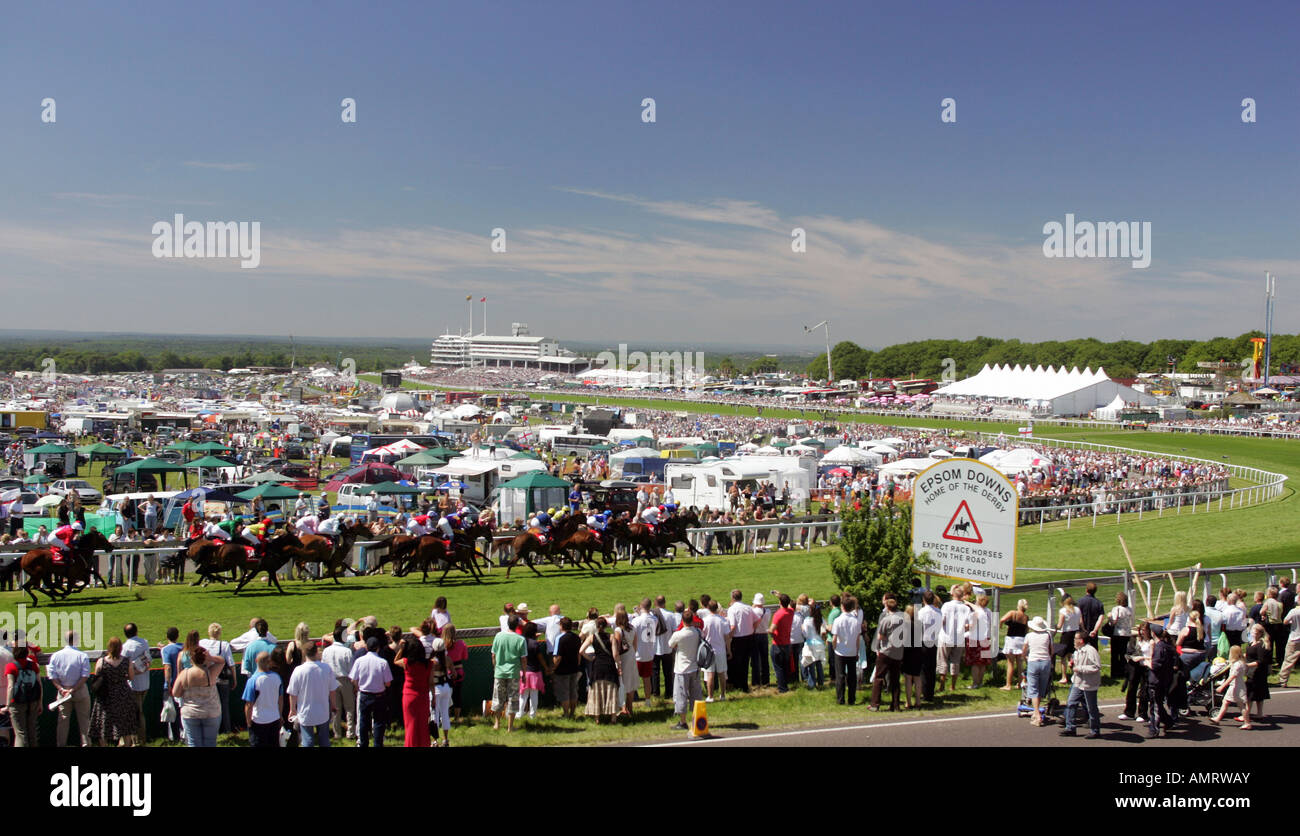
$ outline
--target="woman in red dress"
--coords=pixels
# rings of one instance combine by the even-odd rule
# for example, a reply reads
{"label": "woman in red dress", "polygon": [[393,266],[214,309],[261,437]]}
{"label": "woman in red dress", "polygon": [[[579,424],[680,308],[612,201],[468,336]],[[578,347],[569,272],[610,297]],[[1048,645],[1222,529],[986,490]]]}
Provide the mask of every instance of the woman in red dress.
{"label": "woman in red dress", "polygon": [[409,634],[402,639],[394,662],[405,670],[401,699],[404,722],[406,747],[430,747],[429,718],[431,669],[424,645],[417,636]]}

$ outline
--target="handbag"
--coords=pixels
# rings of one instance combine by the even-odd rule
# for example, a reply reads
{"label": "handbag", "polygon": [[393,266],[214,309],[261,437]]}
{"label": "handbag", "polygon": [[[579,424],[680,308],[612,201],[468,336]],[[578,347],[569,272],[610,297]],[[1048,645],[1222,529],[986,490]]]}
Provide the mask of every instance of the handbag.
{"label": "handbag", "polygon": [[174,698],[164,695],[162,709],[160,713],[160,722],[164,724],[174,723],[177,717],[177,710]]}
{"label": "handbag", "polygon": [[1108,621],[1101,627],[1101,632],[1104,636],[1113,638],[1115,634],[1115,626],[1112,621]]}
{"label": "handbag", "polygon": [[103,674],[92,672],[87,679],[86,685],[90,694],[94,695],[99,693],[103,685]]}

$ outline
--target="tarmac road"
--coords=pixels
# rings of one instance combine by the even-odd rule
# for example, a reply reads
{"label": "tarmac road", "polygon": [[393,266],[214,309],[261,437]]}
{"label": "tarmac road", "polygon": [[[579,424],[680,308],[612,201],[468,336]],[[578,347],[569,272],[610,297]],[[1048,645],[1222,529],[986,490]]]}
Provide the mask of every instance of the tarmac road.
{"label": "tarmac road", "polygon": [[1063,719],[1058,716],[1050,726],[1032,727],[1028,718],[1017,718],[1014,713],[1003,712],[917,719],[909,719],[901,712],[898,720],[883,719],[875,723],[767,732],[722,732],[709,739],[668,741],[649,745],[664,747],[676,746],[809,747],[850,746],[900,747],[907,746],[952,746],[957,734],[963,747],[1099,747],[1270,746],[1300,745],[1300,717],[1292,713],[1300,708],[1300,689],[1281,689],[1273,686],[1271,698],[1265,703],[1266,719],[1253,721],[1254,730],[1242,732],[1231,718],[1236,714],[1230,709],[1221,727],[1210,726],[1201,708],[1196,708],[1192,719],[1182,721],[1173,731],[1158,739],[1146,739],[1147,724],[1115,720],[1123,708],[1123,703],[1102,703],[1102,739],[1086,741],[1087,724],[1079,728],[1077,738],[1062,737]]}

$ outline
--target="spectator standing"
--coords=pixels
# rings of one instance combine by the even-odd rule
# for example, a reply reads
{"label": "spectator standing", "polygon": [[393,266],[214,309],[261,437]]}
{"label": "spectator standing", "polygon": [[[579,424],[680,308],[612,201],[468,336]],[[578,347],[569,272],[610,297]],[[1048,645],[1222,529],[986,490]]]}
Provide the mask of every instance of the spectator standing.
{"label": "spectator standing", "polygon": [[[673,728],[683,730],[690,728],[688,719],[693,710],[693,703],[703,698],[700,687],[698,655],[702,634],[698,628],[694,627],[695,614],[689,607],[683,614],[683,626],[670,637],[670,646],[676,651],[674,694],[674,710],[680,719]],[[715,647],[715,658],[718,651]]]}
{"label": "spectator standing", "polygon": [[1081,629],[1086,633],[1088,642],[1094,648],[1099,648],[1099,641],[1097,635],[1100,621],[1104,618],[1105,608],[1095,596],[1097,589],[1097,583],[1090,582],[1086,585],[1085,594],[1078,602],[1081,622]]}
{"label": "spectator standing", "polygon": [[228,734],[233,731],[229,708],[231,692],[236,685],[236,669],[230,643],[222,640],[222,624],[215,622],[208,626],[208,637],[199,643],[207,652],[209,656],[219,656],[224,662],[217,675],[216,685],[221,709],[220,733]]}
{"label": "spectator standing", "polygon": [[136,703],[137,715],[137,728],[135,735],[138,745],[147,744],[147,729],[143,706],[144,700],[149,690],[150,682],[149,670],[151,665],[149,646],[146,640],[138,634],[137,626],[133,623],[127,623],[122,630],[126,639],[123,643],[122,652],[130,663],[130,686]]}
{"label": "spectator standing", "polygon": [[755,593],[753,601],[754,626],[751,647],[751,683],[753,687],[767,687],[771,680],[769,665],[769,650],[768,645],[770,625],[770,615],[765,606],[765,596],[761,593]]}
{"label": "spectator standing", "polygon": [[[164,680],[163,697],[165,701],[173,699],[171,688],[178,671],[178,659],[184,646],[179,641],[179,629],[173,625],[165,631],[167,641],[160,645],[160,660],[163,666]],[[180,740],[182,723],[178,712],[174,720],[165,724],[165,729],[168,739]]]}
{"label": "spectator standing", "polygon": [[643,691],[647,705],[655,692],[654,683],[655,662],[657,653],[657,630],[659,622],[651,600],[648,596],[641,601],[636,617],[632,620],[631,629],[636,642],[635,658],[638,674],[642,682]]}
{"label": "spectator standing", "polygon": [[922,699],[928,703],[934,700],[936,680],[939,668],[939,645],[942,616],[938,598],[932,590],[925,590],[922,596],[922,606],[917,616],[920,627],[923,660],[921,677]]}
{"label": "spectator standing", "polygon": [[394,679],[389,664],[379,653],[384,644],[384,638],[372,634],[366,639],[364,655],[354,661],[350,675],[357,693],[358,707],[358,744],[360,748],[368,748],[373,734],[375,747],[383,747],[383,736],[388,720],[387,691]]}
{"label": "spectator standing", "polygon": [[106,654],[97,661],[95,671],[101,679],[92,707],[90,723],[92,740],[104,744],[116,741],[119,746],[134,746],[139,722],[137,706],[130,683],[132,662],[123,654],[123,642],[117,637],[111,637],[107,643]]}
{"label": "spectator standing", "polygon": [[201,645],[194,649],[190,658],[191,666],[179,672],[172,681],[171,694],[180,701],[179,717],[184,729],[186,742],[189,747],[211,748],[216,746],[222,713],[217,685],[217,677],[226,664],[222,656],[212,655]]}
{"label": "spectator standing", "polygon": [[1293,606],[1283,618],[1283,623],[1289,629],[1284,657],[1284,663],[1279,674],[1279,687],[1287,688],[1290,674],[1300,659],[1300,607]]}
{"label": "spectator standing", "polygon": [[606,633],[607,622],[601,615],[592,622],[592,630],[585,635],[580,653],[589,657],[591,664],[588,691],[588,699],[585,711],[586,716],[596,716],[598,725],[608,719],[612,720],[618,708],[619,661]]}
{"label": "spectator standing", "polygon": [[883,598],[884,610],[880,617],[873,641],[876,652],[876,665],[870,705],[872,712],[880,709],[880,698],[887,681],[891,696],[890,712],[899,711],[900,679],[904,649],[904,637],[905,617],[899,612],[896,596],[887,593]]}
{"label": "spectator standing", "polygon": [[804,620],[802,627],[805,642],[800,661],[805,685],[810,689],[819,689],[824,685],[825,667],[827,663],[826,628],[822,620],[821,608],[820,604],[814,603],[809,606],[809,614]]}
{"label": "spectator standing", "polygon": [[834,653],[837,704],[844,705],[846,689],[848,705],[855,704],[857,677],[855,668],[858,657],[858,651],[862,636],[862,619],[855,599],[851,596],[845,596],[842,600],[842,611],[831,626],[831,640]]}
{"label": "spectator standing", "polygon": [[1241,646],[1234,644],[1231,648],[1228,659],[1229,667],[1229,676],[1217,689],[1219,693],[1226,694],[1218,712],[1209,722],[1216,726],[1220,724],[1231,703],[1240,707],[1243,722],[1240,728],[1244,730],[1252,730],[1249,702],[1246,689],[1247,668]]}
{"label": "spectator standing", "polygon": [[53,655],[45,669],[45,674],[53,685],[60,699],[67,698],[59,707],[58,735],[55,739],[55,746],[66,746],[68,742],[68,724],[75,712],[77,719],[77,730],[80,734],[82,746],[90,746],[90,691],[85,685],[90,676],[90,658],[77,647],[77,634],[69,630],[65,638],[66,643],[61,650]]}
{"label": "spectator standing", "polygon": [[789,596],[780,592],[778,599],[780,605],[771,618],[771,624],[768,631],[771,641],[771,662],[775,675],[778,693],[786,693],[789,689],[788,683],[793,672],[791,653],[791,636],[794,614]]}
{"label": "spectator standing", "polygon": [[1253,625],[1249,632],[1250,642],[1243,655],[1247,668],[1247,699],[1254,707],[1253,719],[1263,718],[1263,704],[1270,697],[1268,680],[1270,672],[1272,657],[1269,637],[1265,624],[1260,623]]}
{"label": "spectator standing", "polygon": [[1073,673],[1072,686],[1065,711],[1065,728],[1059,733],[1064,736],[1074,736],[1076,732],[1075,718],[1077,708],[1082,704],[1087,711],[1090,732],[1085,739],[1100,739],[1100,716],[1097,697],[1100,684],[1101,665],[1098,649],[1088,643],[1089,631],[1081,629],[1075,633],[1075,650],[1070,662]]}
{"label": "spectator standing", "polygon": [[731,594],[732,602],[727,611],[732,640],[732,657],[728,664],[730,679],[733,690],[748,692],[749,688],[747,672],[751,656],[755,621],[752,608],[743,603],[741,589],[733,589]]}
{"label": "spectator standing", "polygon": [[1074,634],[1080,630],[1082,621],[1081,614],[1072,597],[1065,595],[1058,616],[1057,629],[1061,640],[1057,650],[1061,660],[1062,670],[1061,677],[1058,684],[1069,684],[1067,677],[1066,663],[1073,654],[1075,649]]}
{"label": "spectator standing", "polygon": [[451,689],[451,709],[456,722],[460,722],[463,707],[462,692],[465,675],[465,665],[468,659],[468,647],[464,641],[456,638],[455,630],[453,624],[449,624],[442,629],[441,637],[446,648],[448,671]]}
{"label": "spectator standing", "polygon": [[43,701],[38,662],[33,658],[29,648],[23,641],[12,649],[13,660],[7,664],[3,673],[7,683],[7,701],[5,708],[13,728],[16,748],[31,748],[37,746],[37,720],[43,709]]}
{"label": "spectator standing", "polygon": [[1006,659],[1006,683],[1000,690],[1011,691],[1017,686],[1024,661],[1024,641],[1028,632],[1027,599],[1020,599],[1015,610],[1007,611],[998,622],[1007,627],[1002,652]]}
{"label": "spectator standing", "polygon": [[728,660],[732,652],[731,646],[730,627],[728,620],[720,615],[718,601],[710,600],[707,607],[707,612],[704,618],[702,631],[704,638],[714,650],[714,663],[705,671],[707,690],[706,702],[715,702],[715,689],[717,700],[726,701],[726,676],[728,669]]}
{"label": "spectator standing", "polygon": [[937,639],[937,660],[938,692],[943,692],[945,680],[950,682],[949,692],[956,692],[964,650],[970,615],[970,609],[965,602],[966,595],[964,586],[958,585],[952,589],[952,598],[944,604],[940,611],[940,621]]}
{"label": "spectator standing", "polygon": [[494,714],[493,729],[499,729],[503,712],[507,720],[507,732],[513,732],[515,716],[518,712],[520,700],[520,682],[522,661],[527,649],[525,639],[516,632],[520,624],[519,615],[511,614],[507,618],[506,628],[494,638],[491,648],[492,663],[494,667],[494,686],[491,709]]}
{"label": "spectator standing", "polygon": [[299,726],[303,747],[330,747],[329,723],[331,716],[338,713],[338,682],[331,668],[318,660],[319,650],[314,642],[307,642],[303,647],[304,661],[293,670],[287,689],[290,702],[290,722]]}
{"label": "spectator standing", "polygon": [[1125,684],[1126,700],[1124,712],[1119,715],[1118,720],[1136,719],[1139,724],[1146,722],[1146,713],[1149,709],[1149,691],[1146,685],[1151,652],[1154,641],[1148,622],[1143,622],[1139,625],[1137,634],[1131,639],[1128,645],[1126,660],[1126,680]]}
{"label": "spectator standing", "polygon": [[555,699],[566,719],[573,719],[576,711],[581,640],[573,630],[573,622],[566,616],[561,616],[559,621],[561,632],[556,641],[554,654],[555,668],[552,679]]}
{"label": "spectator standing", "polygon": [[656,617],[654,680],[652,684],[656,694],[661,694],[665,700],[671,699],[674,675],[673,670],[674,665],[673,654],[668,643],[669,637],[679,624],[676,614],[666,608],[666,597],[661,594],[656,597],[654,613]]}
{"label": "spectator standing", "polygon": [[1158,622],[1150,626],[1153,639],[1147,674],[1147,685],[1149,692],[1149,730],[1146,737],[1153,739],[1160,736],[1162,725],[1166,730],[1171,726],[1173,721],[1167,705],[1168,693],[1178,663],[1177,654],[1172,644],[1168,639],[1168,632]]}
{"label": "spectator standing", "polygon": [[1268,587],[1266,599],[1261,608],[1261,617],[1260,622],[1264,625],[1268,638],[1268,644],[1270,648],[1276,655],[1274,660],[1277,664],[1281,664],[1288,631],[1283,621],[1284,614],[1284,607],[1279,598],[1280,591],[1278,587]]}
{"label": "spectator standing", "polygon": [[263,651],[258,653],[254,662],[256,670],[246,683],[242,696],[245,706],[245,719],[249,729],[250,746],[256,748],[278,748],[281,725],[281,712],[280,699],[283,688],[283,682],[279,674],[273,671],[271,653]]}
{"label": "spectator standing", "polygon": [[408,748],[429,748],[431,744],[429,724],[430,716],[432,676],[426,647],[419,637],[413,634],[401,638],[395,657],[395,663],[404,671],[401,696],[401,706],[405,736],[403,745]]}
{"label": "spectator standing", "polygon": [[[1093,627],[1093,633],[1107,632],[1110,638],[1110,675],[1112,679],[1127,681],[1127,647],[1132,637],[1133,625],[1133,612],[1129,605],[1127,594],[1121,591],[1115,596],[1115,606]],[[1112,628],[1108,631],[1105,629],[1108,624]]]}
{"label": "spectator standing", "polygon": [[540,695],[545,692],[545,678],[551,669],[547,644],[539,635],[537,622],[530,622],[523,627],[523,637],[526,645],[523,669],[521,673],[520,688],[520,701],[516,719],[522,720],[526,712],[530,719],[535,719]]}
{"label": "spectator standing", "polygon": [[321,660],[334,677],[337,685],[333,699],[337,701],[338,709],[332,714],[333,732],[336,738],[356,739],[356,693],[350,676],[355,654],[345,639],[346,626],[340,625],[334,630],[332,643],[326,647],[321,655]]}
{"label": "spectator standing", "polygon": [[1041,702],[1048,692],[1052,673],[1053,659],[1051,635],[1046,621],[1039,615],[1030,620],[1027,626],[1028,630],[1025,641],[1026,677],[1026,695],[1030,700],[1033,710],[1031,724],[1035,726],[1041,726],[1048,721],[1041,708]]}

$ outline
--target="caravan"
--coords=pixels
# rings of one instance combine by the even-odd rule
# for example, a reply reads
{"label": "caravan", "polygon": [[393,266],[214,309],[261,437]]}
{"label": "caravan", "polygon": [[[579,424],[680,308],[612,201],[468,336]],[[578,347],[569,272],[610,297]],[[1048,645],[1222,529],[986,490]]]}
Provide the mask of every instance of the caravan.
{"label": "caravan", "polygon": [[772,482],[780,493],[786,486],[790,488],[791,504],[796,508],[806,507],[814,483],[812,474],[801,457],[761,456],[746,457],[699,464],[668,464],[665,469],[665,479],[680,506],[709,507],[715,509],[727,507],[728,494],[733,483],[740,490],[757,487],[760,482]]}

